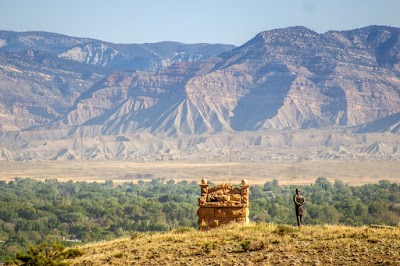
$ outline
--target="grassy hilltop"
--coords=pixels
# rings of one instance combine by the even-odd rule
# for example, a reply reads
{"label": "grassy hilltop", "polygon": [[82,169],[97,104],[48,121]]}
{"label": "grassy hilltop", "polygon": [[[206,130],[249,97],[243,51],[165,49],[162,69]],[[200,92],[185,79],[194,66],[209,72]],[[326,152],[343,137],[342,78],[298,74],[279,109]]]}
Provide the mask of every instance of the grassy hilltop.
{"label": "grassy hilltop", "polygon": [[198,231],[193,228],[182,228],[162,233],[135,233],[129,238],[123,238],[113,241],[90,244],[80,247],[84,254],[76,259],[69,261],[71,265],[400,265],[400,228],[391,228],[349,227],[336,225],[293,227],[285,225],[280,225],[261,223],[253,223],[245,227],[231,225],[204,232]]}

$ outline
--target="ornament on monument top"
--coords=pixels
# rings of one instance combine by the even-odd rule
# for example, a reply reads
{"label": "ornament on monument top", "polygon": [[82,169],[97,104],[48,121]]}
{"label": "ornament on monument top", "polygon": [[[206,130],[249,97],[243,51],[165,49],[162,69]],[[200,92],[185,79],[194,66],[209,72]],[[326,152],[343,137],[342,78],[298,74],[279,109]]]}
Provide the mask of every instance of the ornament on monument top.
{"label": "ornament on monument top", "polygon": [[248,183],[247,179],[243,179],[241,182],[241,186],[242,184],[243,186],[248,185]]}
{"label": "ornament on monument top", "polygon": [[206,185],[207,183],[207,179],[203,178],[201,181],[202,186],[203,185]]}

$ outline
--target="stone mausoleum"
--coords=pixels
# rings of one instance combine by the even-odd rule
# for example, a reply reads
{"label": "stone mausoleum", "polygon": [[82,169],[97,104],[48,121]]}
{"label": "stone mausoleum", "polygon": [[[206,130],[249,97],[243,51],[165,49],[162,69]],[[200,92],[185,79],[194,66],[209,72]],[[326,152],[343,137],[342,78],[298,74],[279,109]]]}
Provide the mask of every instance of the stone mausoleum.
{"label": "stone mausoleum", "polygon": [[201,194],[198,200],[199,208],[197,212],[198,217],[198,226],[200,230],[205,230],[216,227],[220,225],[235,222],[243,225],[247,225],[249,221],[249,186],[246,179],[242,180],[240,188],[238,188],[226,183],[216,186],[212,188],[208,188],[207,179],[202,179],[200,184],[201,190]]}

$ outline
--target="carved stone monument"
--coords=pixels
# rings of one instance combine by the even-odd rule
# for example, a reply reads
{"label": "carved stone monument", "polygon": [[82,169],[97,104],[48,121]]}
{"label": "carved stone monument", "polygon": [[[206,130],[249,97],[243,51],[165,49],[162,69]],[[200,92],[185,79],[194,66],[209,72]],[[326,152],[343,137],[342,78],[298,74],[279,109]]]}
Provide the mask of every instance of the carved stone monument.
{"label": "carved stone monument", "polygon": [[202,179],[200,184],[201,190],[201,194],[198,200],[199,208],[197,212],[198,217],[198,226],[200,230],[205,230],[216,227],[223,224],[227,224],[233,222],[239,223],[245,225],[249,223],[249,186],[246,179],[242,180],[240,188],[234,187],[225,183],[209,189],[206,179]]}

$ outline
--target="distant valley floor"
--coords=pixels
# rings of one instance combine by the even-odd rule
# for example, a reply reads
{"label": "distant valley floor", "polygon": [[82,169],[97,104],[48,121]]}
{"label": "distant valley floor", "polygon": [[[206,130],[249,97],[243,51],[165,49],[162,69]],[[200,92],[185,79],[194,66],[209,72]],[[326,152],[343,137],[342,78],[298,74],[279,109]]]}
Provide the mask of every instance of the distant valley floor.
{"label": "distant valley floor", "polygon": [[178,181],[185,180],[199,182],[203,177],[215,183],[225,182],[234,184],[238,184],[242,178],[248,179],[250,184],[263,184],[274,179],[278,179],[281,185],[300,184],[312,184],[316,178],[322,176],[333,182],[337,180],[341,180],[348,184],[355,185],[360,185],[368,183],[376,183],[380,180],[388,180],[392,182],[400,182],[400,163],[396,160],[305,160],[301,161],[283,160],[235,161],[231,163],[226,161],[194,160],[186,161],[156,161],[152,162],[130,161],[46,161],[26,162],[0,161],[0,180],[9,181],[16,177],[31,178],[42,180],[49,179],[57,179],[61,181],[73,181],[102,182],[112,179],[115,185],[126,182],[136,182],[140,180],[147,181],[153,178],[163,178]]}

